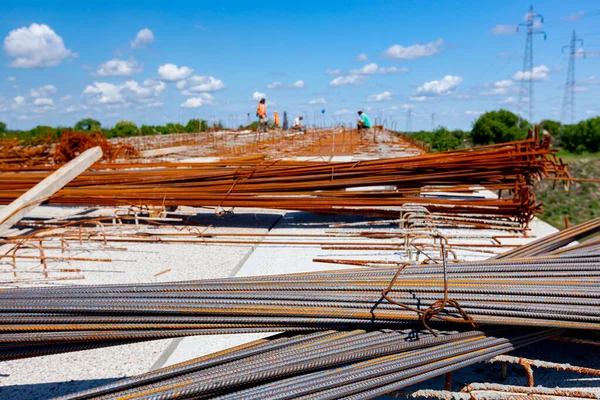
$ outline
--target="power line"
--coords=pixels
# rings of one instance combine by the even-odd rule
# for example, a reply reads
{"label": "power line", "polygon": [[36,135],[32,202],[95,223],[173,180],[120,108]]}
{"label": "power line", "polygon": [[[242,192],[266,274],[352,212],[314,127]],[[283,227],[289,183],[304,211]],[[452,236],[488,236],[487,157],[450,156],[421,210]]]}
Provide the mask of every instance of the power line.
{"label": "power line", "polygon": [[568,112],[569,114],[571,124],[575,121],[575,58],[579,55],[585,57],[585,53],[577,51],[577,43],[581,43],[583,47],[583,39],[577,37],[575,32],[573,29],[570,45],[562,46],[562,53],[565,49],[569,49],[569,61],[566,81],[564,95],[561,119],[565,123]]}
{"label": "power line", "polygon": [[517,26],[517,31],[520,26],[525,26],[527,29],[525,51],[523,61],[523,65],[519,98],[519,113],[522,117],[524,111],[525,95],[527,92],[529,122],[531,123],[533,119],[533,34],[543,34],[546,41],[546,33],[538,29],[544,23],[543,15],[535,13],[532,6],[530,6],[526,22],[522,23]]}

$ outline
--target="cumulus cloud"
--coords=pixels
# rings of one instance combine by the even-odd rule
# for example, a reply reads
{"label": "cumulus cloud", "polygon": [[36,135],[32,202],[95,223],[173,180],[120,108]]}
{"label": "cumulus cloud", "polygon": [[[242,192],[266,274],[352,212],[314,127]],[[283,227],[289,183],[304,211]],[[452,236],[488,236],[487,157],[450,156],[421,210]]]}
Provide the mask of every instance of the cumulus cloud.
{"label": "cumulus cloud", "polygon": [[144,48],[154,42],[154,36],[152,31],[148,28],[144,28],[138,32],[134,40],[130,42],[131,48],[136,49],[140,48]]}
{"label": "cumulus cloud", "polygon": [[517,101],[518,100],[514,97],[510,96],[506,98],[500,101],[499,100],[499,104],[505,105],[512,104],[516,103]]}
{"label": "cumulus cloud", "polygon": [[464,112],[465,115],[470,116],[477,116],[477,117],[485,113],[481,111],[479,111],[468,110]]}
{"label": "cumulus cloud", "polygon": [[344,72],[340,69],[326,69],[325,72],[325,74],[332,76],[342,75],[343,73]]}
{"label": "cumulus cloud", "polygon": [[33,104],[37,106],[50,106],[54,105],[54,103],[52,99],[48,98],[42,98],[44,97],[35,99],[34,103]]}
{"label": "cumulus cloud", "polygon": [[184,102],[180,104],[180,107],[185,108],[198,108],[207,105],[211,104],[214,99],[213,96],[208,93],[200,93],[198,96],[189,98]]}
{"label": "cumulus cloud", "polygon": [[287,86],[283,83],[279,81],[276,81],[269,84],[267,86],[268,89],[272,89],[295,88],[303,88],[305,84],[304,85],[304,81],[300,80],[298,80],[293,83],[288,86]]}
{"label": "cumulus cloud", "polygon": [[308,103],[312,105],[321,104],[325,104],[327,103],[325,98],[321,97],[322,98],[313,99],[308,102]]}
{"label": "cumulus cloud", "polygon": [[541,65],[533,68],[531,71],[519,71],[513,75],[512,79],[517,81],[526,80],[540,81],[544,81],[548,80],[548,74],[550,70],[547,66]]}
{"label": "cumulus cloud", "polygon": [[[193,95],[194,93],[213,92],[223,89],[225,86],[222,81],[211,76],[198,76],[196,75],[189,78],[185,86],[189,87],[181,93],[184,95]],[[178,82],[177,87],[180,88],[180,82]]]}
{"label": "cumulus cloud", "polygon": [[428,98],[447,95],[452,93],[462,82],[463,78],[459,76],[446,75],[440,80],[435,80],[425,83],[416,89],[415,95],[412,99],[418,101],[423,101]]}
{"label": "cumulus cloud", "polygon": [[487,85],[492,87],[491,88],[480,93],[483,95],[491,95],[489,96],[498,95],[505,95],[512,91],[514,87],[514,81],[508,80],[503,80],[494,82]]}
{"label": "cumulus cloud", "polygon": [[25,97],[21,96],[17,96],[13,98],[13,102],[12,104],[13,108],[18,108],[24,105],[25,105]]}
{"label": "cumulus cloud", "polygon": [[367,61],[368,59],[368,55],[363,53],[361,53],[356,57],[356,61],[363,62]]}
{"label": "cumulus cloud", "polygon": [[67,102],[72,100],[72,96],[70,95],[65,95],[60,98],[60,102]]}
{"label": "cumulus cloud", "polygon": [[368,101],[372,102],[376,102],[391,101],[392,99],[391,92],[387,91],[378,94],[374,94],[367,97]]}
{"label": "cumulus cloud", "polygon": [[400,107],[403,109],[407,109],[406,110],[410,109],[414,109],[415,108],[414,105],[410,104],[404,104]]}
{"label": "cumulus cloud", "polygon": [[8,81],[12,82],[16,81],[16,77],[10,76],[9,78],[8,76]]}
{"label": "cumulus cloud", "polygon": [[507,25],[499,24],[495,26],[489,31],[495,36],[502,35],[509,35],[516,34],[517,32],[517,26],[515,25]]}
{"label": "cumulus cloud", "polygon": [[405,73],[409,71],[406,67],[399,68],[395,66],[387,67],[380,67],[375,63],[370,63],[359,69],[355,69],[349,71],[351,75],[368,75],[377,74],[400,73]]}
{"label": "cumulus cloud", "polygon": [[281,82],[277,81],[269,84],[267,86],[268,89],[278,89],[284,87],[284,84]]}
{"label": "cumulus cloud", "polygon": [[341,76],[337,77],[330,82],[330,86],[334,87],[338,87],[348,85],[357,85],[355,86],[361,85],[367,82],[369,76],[363,75],[351,75],[347,76]]}
{"label": "cumulus cloud", "polygon": [[141,85],[135,81],[128,81],[121,85],[116,85],[105,82],[96,82],[92,85],[88,85],[81,94],[92,103],[105,104],[105,105],[135,102],[149,102],[154,98],[160,96],[166,89],[166,85],[163,81],[147,80]]}
{"label": "cumulus cloud", "polygon": [[18,68],[39,68],[56,66],[66,59],[78,56],[74,53],[65,47],[63,39],[59,36],[48,25],[32,23],[29,27],[23,27],[10,31],[8,35],[4,40],[3,48],[8,56],[15,59],[8,65]]}
{"label": "cumulus cloud", "polygon": [[255,101],[259,101],[263,98],[265,98],[267,97],[265,93],[260,93],[262,92],[255,91],[252,95],[251,100]]}
{"label": "cumulus cloud", "polygon": [[56,87],[53,85],[49,84],[38,88],[32,88],[29,93],[31,97],[47,97],[56,93],[57,91]]}
{"label": "cumulus cloud", "polygon": [[194,70],[186,66],[182,66],[180,69],[176,64],[166,63],[168,64],[161,65],[158,70],[159,77],[163,80],[168,81],[173,81],[180,80],[184,79],[188,77],[192,74]]}
{"label": "cumulus cloud", "polygon": [[417,44],[406,47],[396,44],[389,47],[383,54],[389,58],[410,60],[432,56],[439,53],[440,49],[444,42],[441,38],[436,41],[423,44]]}
{"label": "cumulus cloud", "polygon": [[136,63],[138,62],[134,59],[124,60],[116,59],[112,59],[104,63],[100,64],[95,75],[104,77],[111,76],[130,76],[138,72],[140,72],[144,69]]}

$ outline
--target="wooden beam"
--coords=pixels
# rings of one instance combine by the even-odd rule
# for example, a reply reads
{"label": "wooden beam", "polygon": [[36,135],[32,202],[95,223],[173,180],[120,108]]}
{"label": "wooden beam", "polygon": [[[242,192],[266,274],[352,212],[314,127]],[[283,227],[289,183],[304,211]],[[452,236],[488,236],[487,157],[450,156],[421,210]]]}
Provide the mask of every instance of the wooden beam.
{"label": "wooden beam", "polygon": [[102,157],[103,153],[100,147],[95,147],[85,151],[77,157],[54,172],[7,206],[0,210],[0,236],[5,234],[14,224],[24,217],[36,207],[44,201],[49,198],[65,186]]}

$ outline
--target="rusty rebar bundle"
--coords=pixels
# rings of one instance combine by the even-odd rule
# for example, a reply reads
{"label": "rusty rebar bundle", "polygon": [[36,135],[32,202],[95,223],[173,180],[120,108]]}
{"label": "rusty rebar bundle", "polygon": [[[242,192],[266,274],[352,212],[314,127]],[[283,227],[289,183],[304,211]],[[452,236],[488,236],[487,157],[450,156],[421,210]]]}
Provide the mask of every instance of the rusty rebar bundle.
{"label": "rusty rebar bundle", "polygon": [[[410,205],[425,206],[429,212],[446,216],[446,223],[459,220],[464,225],[474,227],[486,227],[485,220],[512,219],[525,226],[539,208],[529,186],[537,180],[549,175],[562,176],[567,174],[564,166],[553,158],[552,152],[532,138],[518,142],[402,158],[344,162],[250,161],[223,161],[211,163],[102,164],[83,174],[47,201],[53,204],[190,206],[215,206],[218,212],[235,207],[252,207],[335,213],[351,213],[390,216],[396,216],[400,207]],[[36,167],[27,172],[12,172],[6,169],[0,175],[0,203],[8,203],[45,177],[50,170]],[[485,198],[476,193],[484,189],[505,193],[505,197]],[[387,190],[371,190],[371,186],[386,186]],[[482,218],[474,221],[468,220],[474,216]]]}

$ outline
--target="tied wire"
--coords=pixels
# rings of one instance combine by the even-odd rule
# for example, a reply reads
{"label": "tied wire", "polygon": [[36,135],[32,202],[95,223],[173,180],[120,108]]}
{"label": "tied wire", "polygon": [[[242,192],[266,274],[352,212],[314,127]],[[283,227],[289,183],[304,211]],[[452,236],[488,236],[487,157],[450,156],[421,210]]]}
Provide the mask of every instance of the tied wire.
{"label": "tied wire", "polygon": [[[475,327],[473,318],[464,311],[457,301],[449,298],[448,292],[447,271],[447,267],[445,245],[441,242],[443,267],[444,293],[443,299],[437,301],[432,304],[427,309],[423,310],[407,305],[388,296],[392,290],[398,277],[407,264],[401,266],[397,271],[387,288],[381,292],[382,297],[390,303],[414,312],[418,314],[423,325],[430,333],[437,337],[438,333],[431,329],[428,323],[433,317],[443,321],[460,322],[470,324]],[[463,319],[463,321],[439,315],[445,309],[446,305],[456,308]]]}

